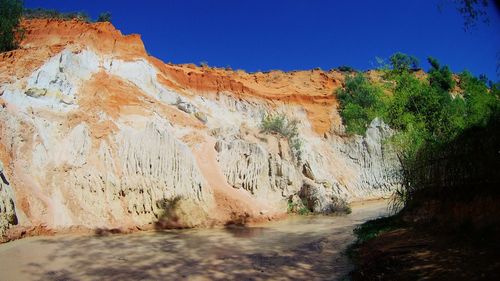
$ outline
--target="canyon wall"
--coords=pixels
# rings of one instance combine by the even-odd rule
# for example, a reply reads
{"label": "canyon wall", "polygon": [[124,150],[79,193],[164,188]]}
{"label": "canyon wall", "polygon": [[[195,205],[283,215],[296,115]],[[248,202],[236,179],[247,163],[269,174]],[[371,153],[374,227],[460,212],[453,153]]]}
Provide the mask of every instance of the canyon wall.
{"label": "canyon wall", "polygon": [[[271,219],[286,213],[291,203],[303,205],[313,211],[327,213],[344,208],[346,202],[386,197],[400,184],[400,166],[393,152],[383,143],[393,132],[377,118],[372,122],[365,136],[345,136],[334,91],[343,84],[345,74],[339,72],[318,70],[285,72],[278,71],[250,73],[228,69],[166,64],[148,55],[138,35],[124,36],[109,23],[86,23],[77,21],[31,20],[22,22],[27,34],[18,50],[0,54],[0,157],[3,179],[0,183],[0,235],[8,237],[42,227],[54,231],[81,228],[91,229],[102,228],[135,229],[156,226],[162,227],[207,226],[221,223]],[[270,114],[286,116],[290,120],[297,120],[298,132],[296,143],[278,134],[264,133],[261,127],[262,118]]]}

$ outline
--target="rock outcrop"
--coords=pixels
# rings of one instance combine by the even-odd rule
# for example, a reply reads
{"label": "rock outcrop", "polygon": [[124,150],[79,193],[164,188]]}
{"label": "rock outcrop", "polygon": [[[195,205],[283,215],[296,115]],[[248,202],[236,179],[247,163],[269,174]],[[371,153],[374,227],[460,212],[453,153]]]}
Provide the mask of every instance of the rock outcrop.
{"label": "rock outcrop", "polygon": [[9,227],[13,226],[18,224],[18,222],[15,210],[15,206],[14,202],[15,198],[9,185],[9,182],[4,173],[3,165],[0,161],[0,236],[2,236]]}
{"label": "rock outcrop", "polygon": [[[76,21],[31,20],[22,22],[27,34],[20,49],[0,55],[0,160],[4,166],[3,173],[10,183],[0,182],[0,234],[9,236],[14,231],[40,226],[56,231],[75,227],[132,229],[150,226],[175,227],[206,225],[231,221],[268,219],[286,212],[290,200],[316,212],[328,213],[344,208],[346,202],[388,196],[400,182],[400,166],[393,152],[383,144],[392,131],[378,119],[373,121],[365,136],[344,137],[334,90],[343,84],[344,75],[335,71],[326,72],[318,70],[289,72],[248,73],[214,68],[167,64],[147,55],[138,35],[124,36],[109,23],[84,23]],[[277,134],[262,133],[260,125],[264,115],[279,113],[297,120],[299,145]]]}

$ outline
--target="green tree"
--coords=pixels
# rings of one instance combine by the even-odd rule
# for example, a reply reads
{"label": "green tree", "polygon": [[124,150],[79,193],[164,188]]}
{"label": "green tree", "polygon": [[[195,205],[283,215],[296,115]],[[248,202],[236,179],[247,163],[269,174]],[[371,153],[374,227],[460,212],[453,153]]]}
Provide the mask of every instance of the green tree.
{"label": "green tree", "polygon": [[382,89],[379,87],[370,83],[363,74],[359,73],[354,76],[350,76],[346,78],[345,87],[336,91],[341,104],[341,110],[340,112],[348,133],[364,134],[369,123],[380,113],[383,103],[381,99],[382,95]]}
{"label": "green tree", "polygon": [[495,82],[497,83],[492,83],[491,86],[491,91],[492,95],[496,97],[498,99],[500,99],[500,82]]}
{"label": "green tree", "polygon": [[20,30],[20,26],[19,26],[23,10],[23,5],[22,1],[18,0],[0,0],[0,52],[10,51],[16,48],[18,43],[16,37]]}
{"label": "green tree", "polygon": [[397,52],[390,57],[390,63],[392,67],[393,70],[398,72],[407,71],[411,69],[415,69],[419,67],[419,62],[417,58],[400,52]]}
{"label": "green tree", "polygon": [[428,56],[428,61],[431,66],[429,72],[429,81],[432,86],[443,91],[449,91],[455,87],[455,81],[453,80],[452,73],[448,66],[441,66],[437,59]]}
{"label": "green tree", "polygon": [[489,118],[498,107],[498,98],[495,93],[495,89],[491,89],[490,93],[484,79],[479,79],[473,76],[470,72],[465,71],[460,74],[460,86],[463,90],[463,96],[465,100],[465,104],[467,121],[467,127],[478,126],[485,126],[489,120]]}

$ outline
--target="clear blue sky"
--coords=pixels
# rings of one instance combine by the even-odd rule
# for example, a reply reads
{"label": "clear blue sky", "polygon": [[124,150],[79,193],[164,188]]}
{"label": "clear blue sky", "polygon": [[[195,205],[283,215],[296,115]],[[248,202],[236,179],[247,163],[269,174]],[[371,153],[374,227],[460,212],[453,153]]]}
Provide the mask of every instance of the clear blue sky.
{"label": "clear blue sky", "polygon": [[[399,51],[419,57],[422,67],[427,68],[426,56],[434,56],[457,72],[467,69],[476,75],[483,73],[493,80],[499,80],[496,69],[500,47],[500,12],[491,4],[489,8],[490,25],[480,24],[476,28],[464,33],[463,19],[450,0],[366,0],[362,1],[294,0],[204,0],[166,0],[162,1],[142,0],[96,0],[74,1],[50,0],[25,0],[25,6],[31,8],[39,7],[55,9],[62,11],[85,11],[95,19],[101,11],[111,11],[113,24],[125,34],[136,33],[141,34],[148,52],[166,62],[183,63],[207,61],[210,66],[230,66],[234,69],[243,69],[250,71],[277,69],[286,70],[320,68],[328,69],[341,65],[349,65],[362,70],[373,68],[376,64],[375,56],[386,58],[393,53]],[[438,8],[440,2],[443,6],[441,13]]]}

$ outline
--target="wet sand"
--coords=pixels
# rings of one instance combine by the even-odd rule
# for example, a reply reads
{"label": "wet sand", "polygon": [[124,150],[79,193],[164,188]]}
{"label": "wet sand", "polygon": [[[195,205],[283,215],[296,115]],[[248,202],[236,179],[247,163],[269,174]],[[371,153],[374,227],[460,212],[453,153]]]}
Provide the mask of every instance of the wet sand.
{"label": "wet sand", "polygon": [[357,224],[387,214],[387,201],[374,201],[363,203],[356,203],[351,214],[344,216],[297,216],[279,221],[243,227],[230,226],[222,228],[204,229],[173,230],[154,232],[142,232],[124,235],[98,236],[64,235],[49,237],[33,237],[15,241],[0,245],[0,280],[253,280],[339,280],[351,270],[351,266],[343,251],[355,239],[351,231]]}

